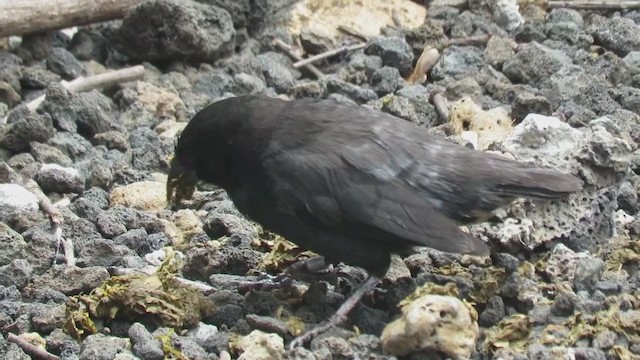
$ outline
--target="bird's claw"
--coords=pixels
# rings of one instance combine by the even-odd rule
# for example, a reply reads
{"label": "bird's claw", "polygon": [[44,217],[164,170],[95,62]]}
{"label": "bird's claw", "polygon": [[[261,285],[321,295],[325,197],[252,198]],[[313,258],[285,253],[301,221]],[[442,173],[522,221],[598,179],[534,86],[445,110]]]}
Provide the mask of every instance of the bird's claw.
{"label": "bird's claw", "polygon": [[292,350],[298,347],[304,347],[304,345],[318,335],[328,330],[335,325],[331,320],[317,326],[314,328],[297,337],[292,340],[289,345],[289,350]]}

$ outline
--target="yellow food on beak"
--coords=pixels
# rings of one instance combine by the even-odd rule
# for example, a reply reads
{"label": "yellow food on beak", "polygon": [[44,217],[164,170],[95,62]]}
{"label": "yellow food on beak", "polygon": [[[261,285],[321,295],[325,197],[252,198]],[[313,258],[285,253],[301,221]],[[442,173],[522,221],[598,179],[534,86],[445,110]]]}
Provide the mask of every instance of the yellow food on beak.
{"label": "yellow food on beak", "polygon": [[176,204],[183,200],[188,200],[192,198],[195,191],[195,187],[197,180],[197,178],[193,172],[189,171],[185,171],[184,167],[181,163],[177,161],[176,157],[172,157],[170,161],[170,167],[166,185],[166,199],[168,205]]}

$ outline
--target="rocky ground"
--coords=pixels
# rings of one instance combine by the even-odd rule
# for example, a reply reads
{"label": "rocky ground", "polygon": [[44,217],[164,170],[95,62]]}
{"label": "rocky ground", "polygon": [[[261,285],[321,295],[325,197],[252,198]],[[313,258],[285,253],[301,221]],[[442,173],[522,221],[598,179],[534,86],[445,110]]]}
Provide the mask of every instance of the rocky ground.
{"label": "rocky ground", "polygon": [[[508,2],[436,1],[413,9],[426,9],[426,20],[413,24],[408,10],[382,29],[363,29],[365,37],[295,22],[311,15],[291,15],[291,0],[152,1],[129,12],[123,20],[81,27],[73,33],[59,31],[7,40],[0,50],[0,118],[9,116],[0,127],[0,308],[0,353],[7,359],[30,359],[20,346],[8,340],[10,333],[63,359],[394,359],[442,359],[469,356],[473,359],[639,359],[640,349],[640,11],[548,9],[541,2],[520,2],[521,18],[509,11]],[[386,279],[352,314],[347,325],[316,338],[307,349],[285,350],[284,345],[303,329],[326,319],[353,289],[349,281],[298,281],[286,289],[249,289],[242,283],[262,272],[274,274],[307,254],[242,218],[222,191],[202,185],[193,200],[176,209],[166,208],[164,183],[176,136],[195,113],[217,99],[242,94],[264,94],[286,98],[317,97],[353,102],[389,112],[455,141],[574,174],[584,180],[584,191],[560,202],[542,204],[520,201],[469,231],[490,243],[495,253],[487,260],[425,250],[404,259],[395,258]],[[59,82],[143,63],[145,78],[104,89],[71,94]],[[271,42],[278,37],[300,54],[314,54],[347,44],[366,42],[364,48],[315,63],[320,71],[293,67],[293,61]],[[37,187],[60,209],[62,237],[73,247],[75,266],[66,266],[70,252],[61,250],[49,219],[38,207]],[[422,83],[411,76],[425,47],[437,49],[440,55]],[[451,103],[448,119],[439,114],[430,98],[441,93]],[[45,93],[47,97],[35,113],[23,105]],[[385,326],[398,319],[417,326],[413,331]],[[436,309],[428,320],[416,315],[416,307]],[[342,4],[313,11],[332,17]],[[363,273],[343,266],[343,270],[360,281]],[[430,304],[410,300],[429,293]],[[402,309],[397,304],[416,291]]]}

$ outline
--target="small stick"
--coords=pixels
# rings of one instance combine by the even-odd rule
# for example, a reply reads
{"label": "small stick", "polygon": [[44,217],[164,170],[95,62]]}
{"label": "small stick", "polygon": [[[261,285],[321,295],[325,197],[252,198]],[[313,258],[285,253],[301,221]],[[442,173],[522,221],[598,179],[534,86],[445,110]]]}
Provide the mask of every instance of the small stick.
{"label": "small stick", "polygon": [[354,51],[361,49],[367,46],[367,44],[356,44],[358,45],[345,46],[318,54],[303,60],[301,60],[293,64],[293,67],[296,68],[310,64],[326,58],[347,52]]}
{"label": "small stick", "polygon": [[446,47],[458,45],[478,45],[485,44],[489,41],[490,37],[489,35],[480,35],[482,36],[477,36],[466,38],[456,38],[450,39],[446,41]]}
{"label": "small stick", "polygon": [[449,122],[449,111],[447,101],[442,92],[436,92],[431,95],[431,101],[440,117],[444,122]]}
{"label": "small stick", "polygon": [[350,35],[359,39],[362,41],[367,42],[369,41],[369,37],[358,31],[349,27],[342,25],[340,25],[336,28],[340,31],[348,35]]}
{"label": "small stick", "polygon": [[[288,45],[279,39],[274,39],[271,44],[278,49],[283,52],[293,60],[298,61],[302,60],[302,57],[294,53]],[[311,72],[316,78],[320,79],[326,76],[318,68],[311,64],[305,65],[305,69]]]}
{"label": "small stick", "polygon": [[640,1],[633,0],[621,1],[610,1],[606,0],[596,1],[572,1],[554,0],[550,0],[548,3],[549,8],[562,8],[585,9],[629,9],[640,8]]}
{"label": "small stick", "polygon": [[7,170],[12,173],[12,177],[19,181],[21,185],[36,196],[41,210],[47,214],[50,220],[51,225],[51,229],[57,242],[56,247],[56,252],[54,258],[54,264],[61,245],[65,254],[65,260],[68,266],[75,266],[75,261],[74,248],[72,240],[64,238],[62,234],[61,224],[65,221],[59,209],[53,205],[51,201],[42,190],[38,184],[32,179],[26,179],[9,166],[6,165]]}
{"label": "small stick", "polygon": [[[60,83],[71,92],[80,92],[87,91],[99,88],[105,88],[120,83],[127,82],[139,79],[143,77],[145,71],[144,66],[140,65],[125,68],[104,73],[87,77],[79,77],[69,82],[63,81]],[[44,94],[26,104],[28,110],[35,111],[38,107],[45,99],[46,95]],[[6,123],[8,116],[2,120],[2,124]]]}
{"label": "small stick", "polygon": [[19,347],[26,353],[32,356],[37,359],[48,360],[60,360],[60,357],[50,353],[44,349],[40,347],[34,345],[28,342],[22,338],[12,333],[8,333],[7,341],[15,343]]}
{"label": "small stick", "polygon": [[408,81],[411,85],[416,83],[420,84],[424,83],[427,79],[427,73],[433,68],[440,58],[440,54],[438,50],[430,46],[426,46],[423,51],[416,63],[413,73],[409,77]]}

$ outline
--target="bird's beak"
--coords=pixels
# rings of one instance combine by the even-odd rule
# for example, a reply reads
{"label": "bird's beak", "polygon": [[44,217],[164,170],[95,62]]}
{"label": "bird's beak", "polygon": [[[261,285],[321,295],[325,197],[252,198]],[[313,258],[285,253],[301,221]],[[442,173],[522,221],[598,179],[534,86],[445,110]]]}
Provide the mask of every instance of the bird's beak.
{"label": "bird's beak", "polygon": [[188,200],[192,198],[198,178],[195,172],[185,168],[183,164],[174,156],[171,160],[166,186],[166,199],[168,205],[179,203],[182,199]]}

